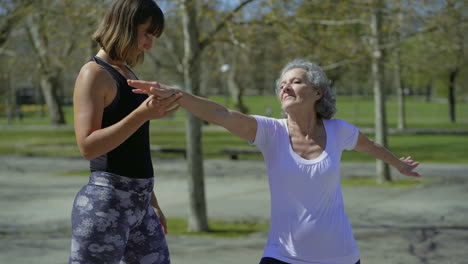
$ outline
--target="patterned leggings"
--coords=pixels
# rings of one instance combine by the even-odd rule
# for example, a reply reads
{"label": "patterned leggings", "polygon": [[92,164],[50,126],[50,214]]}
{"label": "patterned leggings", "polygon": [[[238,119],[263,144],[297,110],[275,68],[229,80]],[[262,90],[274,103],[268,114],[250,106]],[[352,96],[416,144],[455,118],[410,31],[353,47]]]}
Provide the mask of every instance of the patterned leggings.
{"label": "patterned leggings", "polygon": [[92,172],[89,183],[80,190],[75,199],[72,212],[72,234],[71,251],[69,264],[129,264],[133,263],[144,264],[170,264],[169,252],[164,234],[159,220],[150,203],[153,186],[153,179],[134,179],[105,172]]}

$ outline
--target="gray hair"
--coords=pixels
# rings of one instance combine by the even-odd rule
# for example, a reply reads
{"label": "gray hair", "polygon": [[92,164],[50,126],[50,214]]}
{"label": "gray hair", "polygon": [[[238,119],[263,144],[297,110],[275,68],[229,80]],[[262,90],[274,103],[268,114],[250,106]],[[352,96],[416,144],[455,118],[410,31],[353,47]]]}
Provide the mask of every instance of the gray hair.
{"label": "gray hair", "polygon": [[322,90],[322,96],[316,104],[315,109],[318,117],[325,119],[331,119],[336,112],[336,101],[331,86],[331,81],[327,77],[321,67],[309,61],[302,59],[294,59],[288,63],[282,70],[279,78],[276,82],[276,90],[278,95],[280,90],[281,84],[281,79],[284,74],[290,70],[298,68],[305,70],[307,79],[306,82],[316,89]]}

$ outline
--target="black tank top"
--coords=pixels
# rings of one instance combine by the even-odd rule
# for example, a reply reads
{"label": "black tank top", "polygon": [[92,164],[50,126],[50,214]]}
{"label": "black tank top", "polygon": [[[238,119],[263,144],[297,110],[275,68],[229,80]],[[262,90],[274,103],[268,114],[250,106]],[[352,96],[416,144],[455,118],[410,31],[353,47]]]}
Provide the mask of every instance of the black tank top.
{"label": "black tank top", "polygon": [[[105,171],[132,178],[149,178],[153,177],[153,168],[151,158],[149,136],[149,121],[147,121],[126,140],[117,147],[109,152],[98,157],[90,161],[90,167],[91,171]],[[116,83],[117,88],[117,92],[115,97],[111,104],[107,106],[104,110],[101,127],[104,128],[112,125],[120,121],[138,107],[147,97],[147,95],[141,94],[136,94],[132,92],[132,88],[128,86],[126,78],[109,64],[101,58],[95,56],[90,60],[95,62],[106,70],[112,76]]]}

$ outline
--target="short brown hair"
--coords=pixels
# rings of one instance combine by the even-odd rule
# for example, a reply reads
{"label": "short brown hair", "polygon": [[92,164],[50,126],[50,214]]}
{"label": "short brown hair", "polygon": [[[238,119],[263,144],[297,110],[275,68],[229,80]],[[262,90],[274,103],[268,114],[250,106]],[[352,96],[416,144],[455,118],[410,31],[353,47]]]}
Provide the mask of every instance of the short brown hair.
{"label": "short brown hair", "polygon": [[123,61],[131,67],[144,61],[144,52],[135,57],[134,55],[138,48],[137,37],[137,26],[145,23],[151,18],[151,24],[147,32],[158,37],[162,34],[164,27],[164,14],[156,3],[152,0],[115,0],[107,11],[101,23],[96,31],[92,36],[92,39],[98,42],[103,49],[107,52],[111,59],[116,60]]}

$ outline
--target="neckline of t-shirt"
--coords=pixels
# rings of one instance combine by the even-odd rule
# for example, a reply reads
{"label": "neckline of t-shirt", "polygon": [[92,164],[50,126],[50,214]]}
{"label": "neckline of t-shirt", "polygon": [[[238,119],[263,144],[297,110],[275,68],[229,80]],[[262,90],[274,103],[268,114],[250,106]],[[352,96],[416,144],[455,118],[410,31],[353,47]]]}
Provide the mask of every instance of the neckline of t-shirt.
{"label": "neckline of t-shirt", "polygon": [[309,160],[302,157],[294,151],[294,150],[291,143],[289,129],[287,125],[287,119],[284,119],[284,125],[286,129],[286,135],[289,151],[294,160],[300,163],[307,164],[313,164],[317,163],[321,161],[328,156],[327,149],[328,151],[330,141],[329,140],[329,131],[328,127],[327,120],[323,119],[322,120],[324,126],[326,137],[326,143],[325,148],[319,156],[313,159]]}

